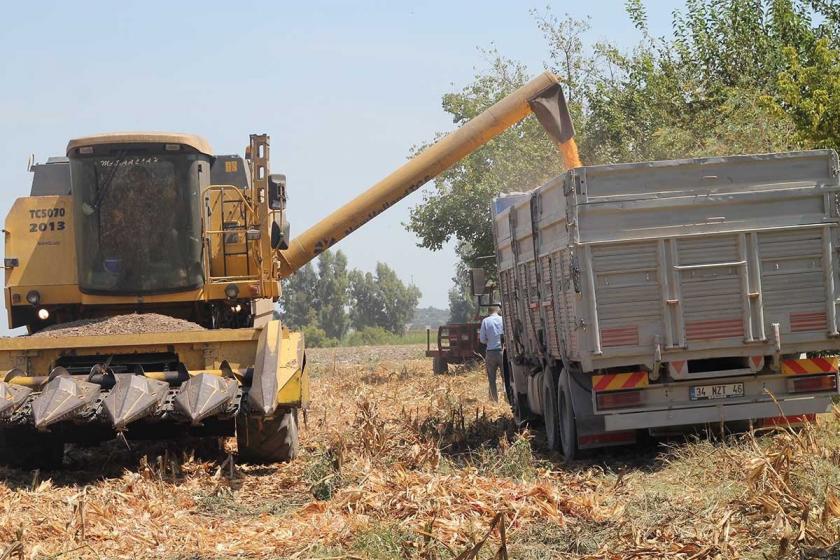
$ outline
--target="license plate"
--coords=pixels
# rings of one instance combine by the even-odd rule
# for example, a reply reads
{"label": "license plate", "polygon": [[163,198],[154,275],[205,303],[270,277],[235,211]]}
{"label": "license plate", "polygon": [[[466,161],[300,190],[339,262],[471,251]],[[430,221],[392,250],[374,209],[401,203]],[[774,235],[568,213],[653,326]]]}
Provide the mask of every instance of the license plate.
{"label": "license plate", "polygon": [[690,387],[690,400],[705,400],[720,399],[744,397],[744,383],[731,383],[729,384],[703,385]]}

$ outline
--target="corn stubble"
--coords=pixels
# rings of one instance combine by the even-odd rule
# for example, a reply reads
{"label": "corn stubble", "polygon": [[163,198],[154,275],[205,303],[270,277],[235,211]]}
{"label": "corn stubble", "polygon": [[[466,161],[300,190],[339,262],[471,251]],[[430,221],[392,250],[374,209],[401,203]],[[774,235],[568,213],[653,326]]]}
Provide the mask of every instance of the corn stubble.
{"label": "corn stubble", "polygon": [[840,418],[826,416],[818,426],[797,430],[782,428],[770,435],[750,434],[718,443],[704,439],[652,451],[602,453],[587,462],[568,465],[541,450],[541,435],[515,432],[506,406],[486,403],[486,379],[481,371],[469,368],[447,376],[435,376],[418,346],[408,354],[400,348],[399,360],[346,360],[347,352],[363,357],[364,351],[335,349],[312,352],[313,402],[301,431],[303,454],[294,463],[262,468],[237,463],[232,440],[219,460],[200,459],[181,450],[145,450],[151,454],[130,460],[109,449],[94,452],[71,471],[49,473],[0,470],[0,558],[41,558],[59,555],[76,558],[234,558],[519,558],[832,558],[840,554],[835,544],[840,537]]}

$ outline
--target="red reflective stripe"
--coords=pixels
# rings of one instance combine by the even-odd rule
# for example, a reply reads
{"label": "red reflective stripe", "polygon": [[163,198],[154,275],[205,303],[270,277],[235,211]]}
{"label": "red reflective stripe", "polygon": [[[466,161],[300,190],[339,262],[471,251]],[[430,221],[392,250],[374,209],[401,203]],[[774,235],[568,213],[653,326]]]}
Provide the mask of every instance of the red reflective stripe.
{"label": "red reflective stripe", "polygon": [[643,378],[647,374],[644,372],[635,372],[630,375],[621,388],[632,388],[636,386]]}
{"label": "red reflective stripe", "polygon": [[595,387],[595,390],[598,391],[606,389],[608,387],[614,376],[612,375],[603,375]]}
{"label": "red reflective stripe", "polygon": [[786,361],[786,365],[797,374],[807,373],[807,370],[800,365],[797,360],[790,360]]}
{"label": "red reflective stripe", "polygon": [[814,363],[824,371],[827,372],[833,371],[833,364],[829,360],[819,357],[810,359]]}

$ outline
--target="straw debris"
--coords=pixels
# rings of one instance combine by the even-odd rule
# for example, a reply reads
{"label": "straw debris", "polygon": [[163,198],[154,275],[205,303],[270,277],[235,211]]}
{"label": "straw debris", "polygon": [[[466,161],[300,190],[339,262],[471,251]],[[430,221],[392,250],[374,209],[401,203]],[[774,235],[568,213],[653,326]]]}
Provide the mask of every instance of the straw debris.
{"label": "straw debris", "polygon": [[233,441],[227,441],[219,459],[209,460],[158,443],[130,452],[116,446],[77,456],[73,470],[61,472],[0,471],[0,558],[34,558],[59,556],[77,558],[482,558],[574,558],[622,560],[633,558],[837,558],[840,549],[840,420],[827,414],[817,426],[798,430],[783,428],[766,435],[749,434],[720,441],[699,438],[694,442],[600,453],[588,461],[569,464],[544,450],[540,434],[515,431],[506,406],[486,402],[486,378],[481,370],[436,377],[417,347],[399,349],[398,359],[366,360],[362,349],[352,349],[361,359],[334,358],[336,350],[309,353],[314,392],[307,424],[301,426],[302,454],[294,463],[265,467],[238,463]]}

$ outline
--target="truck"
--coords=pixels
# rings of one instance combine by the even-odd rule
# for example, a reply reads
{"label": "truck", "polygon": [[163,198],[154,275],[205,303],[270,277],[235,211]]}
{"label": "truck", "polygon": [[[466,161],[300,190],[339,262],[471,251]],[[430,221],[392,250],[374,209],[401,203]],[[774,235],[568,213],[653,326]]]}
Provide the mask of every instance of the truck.
{"label": "truck", "polygon": [[585,449],[634,443],[641,434],[664,434],[699,426],[732,427],[803,421],[829,409],[838,391],[838,359],[832,356],[840,347],[837,312],[840,265],[840,189],[837,153],[827,150],[578,167],[533,190],[500,196],[492,207],[497,268],[506,337],[507,387],[517,419],[543,419],[548,446],[572,459]]}
{"label": "truck", "polygon": [[[303,336],[273,318],[273,309],[281,294],[281,280],[522,119],[534,113],[563,152],[573,140],[573,131],[560,84],[548,71],[514,91],[453,132],[441,138],[373,186],[293,238],[286,215],[287,187],[285,175],[271,173],[269,135],[252,134],[243,154],[216,154],[205,139],[188,133],[122,132],[83,136],[69,140],[65,155],[31,167],[34,174],[30,195],[16,199],[4,221],[4,296],[9,328],[24,327],[30,335],[54,328],[53,336],[19,336],[0,339],[0,409],[0,464],[46,467],[61,466],[65,443],[93,444],[118,437],[164,439],[185,436],[236,436],[240,458],[254,463],[293,460],[298,450],[297,412],[309,402],[309,385]],[[191,322],[196,327],[173,332],[161,329],[137,333],[126,327],[115,332],[70,336],[65,326],[82,321],[113,321],[117,326],[133,324],[135,313]]]}

